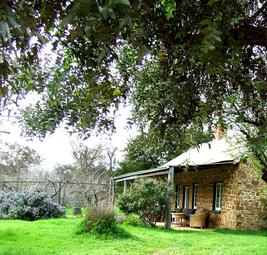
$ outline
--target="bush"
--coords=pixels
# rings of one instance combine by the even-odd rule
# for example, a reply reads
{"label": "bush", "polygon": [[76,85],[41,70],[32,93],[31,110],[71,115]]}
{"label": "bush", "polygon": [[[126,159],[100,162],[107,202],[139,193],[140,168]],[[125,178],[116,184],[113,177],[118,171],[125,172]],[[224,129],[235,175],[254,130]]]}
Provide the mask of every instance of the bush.
{"label": "bush", "polygon": [[60,206],[52,200],[50,196],[38,189],[32,190],[26,190],[18,192],[0,192],[0,218],[7,218],[27,220],[34,220],[48,218],[54,218],[59,217],[65,214],[65,208]]}
{"label": "bush", "polygon": [[155,226],[157,220],[161,219],[164,216],[166,203],[166,196],[167,190],[165,182],[149,179],[142,180],[138,180],[133,183],[123,194],[121,194],[118,200],[118,206],[120,210],[127,214],[135,213],[135,214],[139,215],[144,223],[150,226]]}
{"label": "bush", "polygon": [[142,225],[142,222],[139,215],[131,213],[132,214],[128,214],[125,219],[124,222],[126,224],[132,225],[134,226],[138,226]]}
{"label": "bush", "polygon": [[123,237],[128,235],[120,229],[117,224],[115,214],[113,210],[105,208],[97,207],[93,207],[95,208],[89,208],[85,218],[84,225],[86,229],[85,231],[97,236],[114,237]]}
{"label": "bush", "polygon": [[0,218],[5,219],[7,219],[9,214],[9,210],[14,199],[13,198],[13,193],[11,192],[5,192],[5,193],[0,191]]}

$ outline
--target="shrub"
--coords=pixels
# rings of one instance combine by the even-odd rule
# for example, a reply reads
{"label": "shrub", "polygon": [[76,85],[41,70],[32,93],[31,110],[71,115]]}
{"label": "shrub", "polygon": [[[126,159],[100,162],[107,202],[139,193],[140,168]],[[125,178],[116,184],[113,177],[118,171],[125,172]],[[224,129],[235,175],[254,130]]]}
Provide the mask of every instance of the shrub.
{"label": "shrub", "polygon": [[166,201],[166,196],[167,190],[165,182],[149,179],[138,180],[133,183],[123,194],[121,194],[118,200],[118,206],[120,210],[127,214],[134,213],[140,216],[144,223],[150,226],[155,226],[157,220],[158,220],[164,216]]}
{"label": "shrub", "polygon": [[59,205],[53,201],[49,195],[42,191],[38,189],[32,190],[26,190],[18,192],[0,192],[0,218],[8,218],[28,220],[34,220],[48,218],[52,218],[59,217],[65,214],[65,208]]}
{"label": "shrub", "polygon": [[132,214],[128,214],[125,219],[124,222],[126,224],[132,225],[134,226],[138,226],[142,225],[142,222],[139,215],[131,213]]}
{"label": "shrub", "polygon": [[11,207],[14,202],[14,198],[13,200],[14,195],[13,192],[1,192],[0,190],[0,218],[5,219],[7,219],[9,214],[9,211]]}
{"label": "shrub", "polygon": [[95,207],[93,208],[89,208],[85,218],[85,223],[84,225],[86,229],[86,232],[90,232],[89,233],[97,236],[114,237],[123,237],[127,235],[127,234],[120,229],[117,224],[115,215],[114,211],[108,208]]}

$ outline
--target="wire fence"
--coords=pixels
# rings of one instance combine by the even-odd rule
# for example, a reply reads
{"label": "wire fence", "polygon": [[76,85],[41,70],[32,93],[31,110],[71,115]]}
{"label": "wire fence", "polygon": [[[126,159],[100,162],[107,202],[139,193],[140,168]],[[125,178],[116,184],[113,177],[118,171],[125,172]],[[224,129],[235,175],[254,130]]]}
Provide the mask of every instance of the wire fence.
{"label": "wire fence", "polygon": [[113,200],[112,191],[112,184],[108,182],[109,183],[104,183],[84,182],[68,180],[51,180],[48,179],[44,180],[0,180],[0,191],[6,192],[11,191],[16,191],[18,192],[25,189],[40,189],[44,191],[48,194],[58,203],[64,206],[69,207],[85,207],[94,205],[111,205]]}

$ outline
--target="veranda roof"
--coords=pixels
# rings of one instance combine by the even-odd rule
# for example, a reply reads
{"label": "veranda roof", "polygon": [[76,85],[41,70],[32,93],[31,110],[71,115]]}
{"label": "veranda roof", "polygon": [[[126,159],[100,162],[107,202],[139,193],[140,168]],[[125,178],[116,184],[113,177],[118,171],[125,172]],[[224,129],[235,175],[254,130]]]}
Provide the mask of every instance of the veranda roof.
{"label": "veranda roof", "polygon": [[232,143],[225,138],[218,140],[214,140],[210,142],[201,144],[196,148],[190,149],[184,153],[175,158],[161,166],[157,168],[150,169],[133,172],[124,174],[119,176],[113,177],[114,180],[119,181],[138,178],[142,177],[160,175],[169,173],[168,172],[169,167],[186,167],[190,166],[192,167],[213,165],[228,164],[234,164],[238,163],[243,152],[243,146]]}

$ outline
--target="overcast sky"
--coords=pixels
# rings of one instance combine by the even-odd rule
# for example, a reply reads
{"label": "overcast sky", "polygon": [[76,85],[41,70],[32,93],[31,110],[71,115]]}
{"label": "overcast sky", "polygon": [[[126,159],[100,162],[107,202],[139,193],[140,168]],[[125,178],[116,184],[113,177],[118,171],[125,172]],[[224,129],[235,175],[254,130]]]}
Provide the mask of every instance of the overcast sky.
{"label": "overcast sky", "polygon": [[[60,164],[66,164],[72,162],[72,156],[71,152],[72,150],[71,145],[72,141],[76,143],[80,141],[76,135],[69,136],[66,132],[62,127],[56,130],[54,134],[48,136],[42,141],[36,138],[32,141],[28,141],[24,138],[20,136],[21,131],[19,125],[15,122],[13,118],[3,117],[4,113],[0,118],[0,130],[10,132],[10,134],[0,133],[0,139],[1,143],[7,142],[11,143],[16,142],[20,144],[27,145],[37,151],[43,159],[42,168],[46,170],[51,170],[55,165]],[[105,144],[109,144],[109,143],[118,148],[117,154],[116,156],[118,160],[121,160],[123,156],[122,150],[126,145],[128,139],[132,137],[136,134],[136,128],[132,128],[131,130],[126,129],[126,125],[127,119],[130,115],[130,111],[128,107],[121,107],[119,111],[119,115],[116,119],[116,123],[117,132],[110,137],[104,135],[100,136],[94,136],[83,142],[90,147],[92,147],[100,143]]]}

